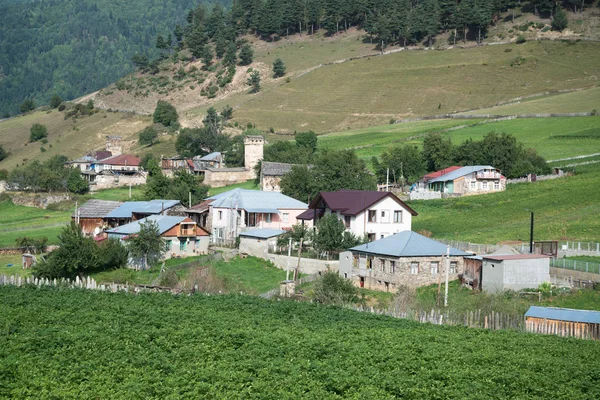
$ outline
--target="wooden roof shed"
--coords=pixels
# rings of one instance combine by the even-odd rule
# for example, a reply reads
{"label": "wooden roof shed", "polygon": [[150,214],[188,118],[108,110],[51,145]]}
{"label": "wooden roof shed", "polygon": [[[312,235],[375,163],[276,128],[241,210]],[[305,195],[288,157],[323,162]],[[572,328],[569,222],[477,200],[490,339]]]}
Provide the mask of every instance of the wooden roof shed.
{"label": "wooden roof shed", "polygon": [[525,315],[526,330],[529,332],[545,334],[552,334],[567,337],[575,337],[585,339],[591,339],[600,340],[600,311],[547,307],[531,306]]}

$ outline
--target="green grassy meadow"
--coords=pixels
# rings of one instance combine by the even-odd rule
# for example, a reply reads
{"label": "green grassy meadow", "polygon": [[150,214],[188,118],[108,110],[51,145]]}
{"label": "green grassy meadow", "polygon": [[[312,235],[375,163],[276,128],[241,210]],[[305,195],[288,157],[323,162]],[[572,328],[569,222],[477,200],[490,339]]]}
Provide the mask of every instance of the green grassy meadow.
{"label": "green grassy meadow", "polygon": [[386,399],[399,398],[545,398],[596,399],[600,396],[599,373],[600,345],[590,340],[580,340],[510,331],[492,331],[461,327],[438,326],[320,305],[290,301],[271,301],[249,296],[215,295],[174,296],[170,294],[132,294],[50,288],[0,287],[0,313],[3,317],[0,345],[1,397],[104,398],[228,398],[269,399],[300,398],[329,399],[352,398]]}
{"label": "green grassy meadow", "polygon": [[442,200],[414,201],[408,203],[420,214],[413,219],[413,231],[430,231],[435,238],[451,239],[479,243],[496,243],[507,240],[528,240],[530,211],[535,213],[535,240],[571,240],[600,242],[600,185],[600,163],[577,168],[578,173],[574,176],[529,184],[525,183],[509,185],[504,192]]}
{"label": "green grassy meadow", "polygon": [[255,184],[253,180],[249,180],[242,183],[229,185],[221,187],[210,188],[208,194],[209,196],[213,196],[224,192],[238,188],[242,189],[253,190],[260,190],[260,185]]}
{"label": "green grassy meadow", "polygon": [[[233,117],[242,123],[253,122],[260,128],[291,131],[312,130],[319,133],[345,130],[349,128],[381,124],[395,118],[458,112],[489,106],[518,97],[554,90],[589,87],[596,84],[595,78],[600,72],[600,56],[599,45],[595,43],[570,43],[544,41],[526,43],[440,51],[403,51],[381,57],[373,57],[322,67],[273,90],[266,90],[241,104]],[[587,100],[582,101],[582,111],[592,111],[595,96],[593,91]],[[524,58],[526,62],[517,66],[510,65],[518,57]]]}
{"label": "green grassy meadow", "polygon": [[131,191],[131,199],[129,196],[129,187],[118,187],[120,188],[107,189],[90,193],[88,196],[94,199],[102,200],[119,201],[127,201],[134,200],[142,196],[146,185],[139,185],[137,186],[132,186]]}

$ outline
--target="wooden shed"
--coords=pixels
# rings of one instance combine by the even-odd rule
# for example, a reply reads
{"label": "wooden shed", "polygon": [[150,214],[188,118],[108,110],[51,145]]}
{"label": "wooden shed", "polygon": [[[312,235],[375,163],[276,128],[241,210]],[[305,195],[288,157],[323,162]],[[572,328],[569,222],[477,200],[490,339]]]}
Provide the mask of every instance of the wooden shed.
{"label": "wooden shed", "polygon": [[583,310],[562,308],[531,306],[525,315],[526,330],[529,332],[545,334],[551,334],[568,337],[575,337],[585,339],[591,339],[600,340],[600,311]]}
{"label": "wooden shed", "polygon": [[78,208],[72,216],[72,220],[76,222],[80,227],[85,235],[97,235],[106,225],[103,218],[112,211],[119,207],[123,203],[116,201],[110,201],[93,199],[85,203],[82,207]]}

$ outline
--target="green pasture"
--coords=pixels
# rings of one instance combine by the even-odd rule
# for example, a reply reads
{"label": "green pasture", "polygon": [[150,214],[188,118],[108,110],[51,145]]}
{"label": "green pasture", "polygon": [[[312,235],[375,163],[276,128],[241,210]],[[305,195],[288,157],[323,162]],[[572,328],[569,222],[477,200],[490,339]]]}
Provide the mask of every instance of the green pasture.
{"label": "green pasture", "polygon": [[229,185],[221,187],[211,187],[207,195],[212,196],[231,190],[238,188],[242,189],[253,190],[260,190],[260,185],[255,184],[254,180],[249,180],[242,183]]}
{"label": "green pasture", "polygon": [[146,185],[138,185],[136,186],[132,186],[131,191],[131,199],[129,196],[129,187],[121,187],[109,189],[102,190],[90,193],[89,197],[100,200],[123,201],[132,201],[142,196]]}
{"label": "green pasture", "polygon": [[535,213],[535,240],[571,240],[600,242],[600,185],[600,164],[577,167],[577,175],[554,180],[508,185],[505,192],[440,200],[414,201],[408,203],[420,214],[413,218],[413,231],[429,231],[436,238],[452,239],[477,243],[496,243],[506,240],[528,240],[530,211]]}

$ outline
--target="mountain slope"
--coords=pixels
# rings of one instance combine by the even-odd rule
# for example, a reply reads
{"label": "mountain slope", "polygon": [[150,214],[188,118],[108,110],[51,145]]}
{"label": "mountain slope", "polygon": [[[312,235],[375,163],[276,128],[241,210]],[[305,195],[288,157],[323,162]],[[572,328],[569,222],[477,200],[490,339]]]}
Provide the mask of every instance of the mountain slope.
{"label": "mountain slope", "polygon": [[[172,31],[176,23],[182,24],[189,9],[203,0],[130,0],[122,3],[109,0],[52,0],[48,1],[13,1],[0,3],[0,115],[16,114],[20,103],[27,97],[33,97],[38,105],[47,103],[52,94],[57,94],[66,99],[71,99],[99,89],[113,82],[122,76],[132,71],[131,57],[136,53],[145,53],[152,57],[158,54],[155,45],[157,33],[165,35]],[[229,0],[211,1],[229,4]]]}

